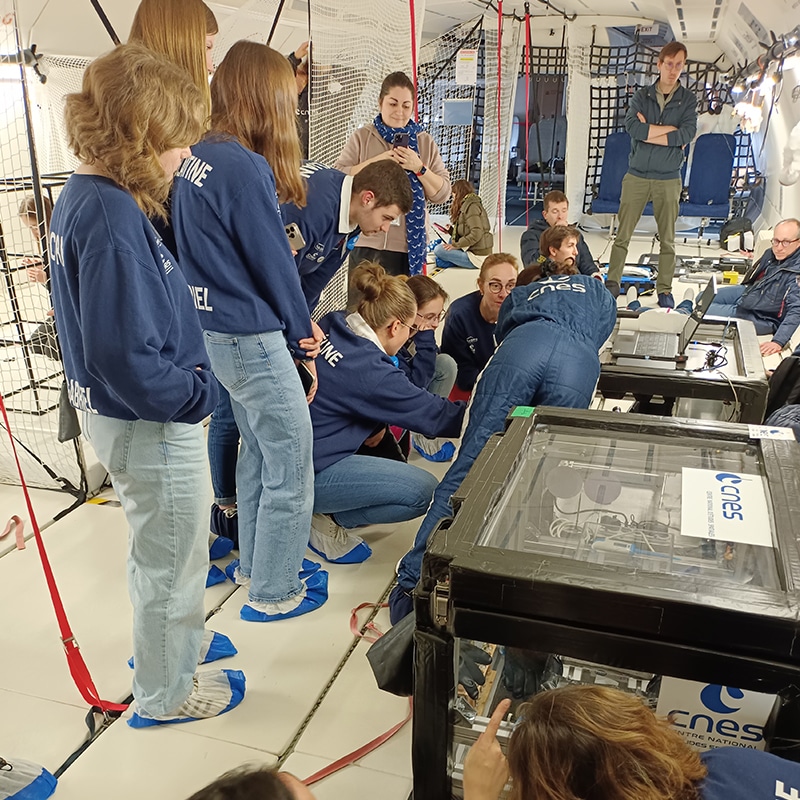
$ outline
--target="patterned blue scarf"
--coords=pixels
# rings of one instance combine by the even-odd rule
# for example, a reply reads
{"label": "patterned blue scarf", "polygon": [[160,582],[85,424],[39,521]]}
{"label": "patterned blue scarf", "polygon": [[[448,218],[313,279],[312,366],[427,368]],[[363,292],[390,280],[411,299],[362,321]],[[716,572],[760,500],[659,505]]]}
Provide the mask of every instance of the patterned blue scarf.
{"label": "patterned blue scarf", "polygon": [[[413,172],[408,172],[413,195],[412,209],[406,216],[407,243],[410,275],[422,274],[426,263],[427,247],[427,240],[425,220],[426,206],[424,189],[418,177]],[[419,154],[417,135],[424,128],[412,120],[403,128],[391,128],[386,125],[379,113],[374,120],[373,124],[380,136],[391,145],[395,134],[400,133],[407,133],[409,137],[409,148]]]}

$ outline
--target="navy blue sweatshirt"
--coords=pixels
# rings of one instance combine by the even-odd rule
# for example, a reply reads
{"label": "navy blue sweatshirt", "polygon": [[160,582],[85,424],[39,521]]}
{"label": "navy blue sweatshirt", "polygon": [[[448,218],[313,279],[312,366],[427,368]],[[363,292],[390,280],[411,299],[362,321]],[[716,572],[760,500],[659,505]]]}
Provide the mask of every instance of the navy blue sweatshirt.
{"label": "navy blue sweatshirt", "polygon": [[[317,306],[321,292],[343,263],[348,253],[345,247],[347,239],[359,232],[357,228],[345,234],[340,231],[340,218],[342,202],[342,186],[346,177],[344,173],[314,162],[305,162],[301,167],[301,172],[308,182],[307,204],[302,209],[291,203],[281,204],[281,211],[286,224],[297,223],[306,244],[295,256],[303,292],[310,312]],[[349,216],[349,199],[344,214]]]}
{"label": "navy blue sweatshirt", "polygon": [[496,324],[486,322],[480,313],[481,293],[476,291],[456,299],[449,308],[444,324],[441,351],[453,357],[457,365],[456,386],[465,391],[471,391],[479,374],[495,351],[494,329]]}
{"label": "navy blue sweatshirt", "polygon": [[[541,256],[540,249],[540,240],[542,233],[550,227],[544,218],[533,220],[527,229],[522,235],[520,242],[521,255],[523,266],[526,267],[538,262]],[[576,266],[581,274],[592,275],[598,272],[598,268],[582,234],[578,233]]]}
{"label": "navy blue sweatshirt", "polygon": [[265,159],[242,146],[236,139],[210,136],[192,148],[193,155],[184,161],[176,178],[172,198],[172,222],[178,246],[178,256],[189,283],[204,330],[243,335],[283,330],[294,358],[306,360],[305,352],[299,345],[299,339],[312,337],[310,318],[280,212],[273,173]]}
{"label": "navy blue sweatshirt", "polygon": [[701,800],[771,800],[781,798],[797,798],[800,794],[800,764],[786,760],[772,754],[750,748],[724,747],[702,753],[700,757],[708,769],[708,775],[699,785]]}
{"label": "navy blue sweatshirt", "polygon": [[379,423],[385,423],[416,431],[425,436],[459,436],[465,408],[463,401],[454,403],[413,385],[406,376],[376,344],[350,330],[343,312],[330,312],[318,322],[326,335],[316,362],[320,386],[310,408],[314,437],[314,468],[316,473],[355,453]]}
{"label": "navy blue sweatshirt", "polygon": [[215,409],[217,391],[187,282],[174,258],[130,194],[108,178],[77,173],[70,177],[55,206],[50,227],[49,246],[54,308],[70,400],[76,409],[120,419],[165,422],[199,423]]}
{"label": "navy blue sweatshirt", "polygon": [[435,333],[433,329],[418,331],[414,336],[397,354],[398,366],[413,384],[426,390],[434,376],[438,351],[435,339]]}

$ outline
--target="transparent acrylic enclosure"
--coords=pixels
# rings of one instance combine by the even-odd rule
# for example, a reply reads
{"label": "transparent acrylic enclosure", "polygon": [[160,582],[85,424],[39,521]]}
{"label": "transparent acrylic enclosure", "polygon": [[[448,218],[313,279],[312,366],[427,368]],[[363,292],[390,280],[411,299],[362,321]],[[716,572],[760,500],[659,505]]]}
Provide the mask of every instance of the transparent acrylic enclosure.
{"label": "transparent acrylic enclosure", "polygon": [[[769,499],[757,448],[747,444],[685,438],[668,439],[641,434],[634,437],[611,432],[538,426],[523,447],[504,493],[478,534],[477,544],[503,549],[675,576],[694,576],[713,582],[782,589],[774,547],[687,536],[681,533],[682,472],[684,467],[750,475],[762,483]],[[775,541],[771,505],[769,510],[770,542]]]}

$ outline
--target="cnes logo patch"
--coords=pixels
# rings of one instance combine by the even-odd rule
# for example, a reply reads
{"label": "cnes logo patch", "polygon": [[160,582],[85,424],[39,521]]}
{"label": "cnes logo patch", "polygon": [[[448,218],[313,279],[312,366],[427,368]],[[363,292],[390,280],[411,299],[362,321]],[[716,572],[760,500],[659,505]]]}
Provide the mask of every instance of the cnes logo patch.
{"label": "cnes logo patch", "polygon": [[689,743],[700,749],[730,746],[764,749],[764,726],[773,706],[775,698],[770,695],[714,684],[706,684],[666,677],[662,681],[657,708],[657,713],[668,717],[674,726]]}

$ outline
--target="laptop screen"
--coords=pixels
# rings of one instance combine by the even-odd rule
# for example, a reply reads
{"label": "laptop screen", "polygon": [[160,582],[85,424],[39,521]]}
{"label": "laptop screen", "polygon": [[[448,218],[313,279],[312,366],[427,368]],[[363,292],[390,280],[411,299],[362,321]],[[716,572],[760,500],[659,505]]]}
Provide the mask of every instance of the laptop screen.
{"label": "laptop screen", "polygon": [[712,276],[703,292],[697,300],[693,310],[686,322],[679,336],[679,355],[683,355],[689,343],[694,336],[703,318],[707,312],[714,299],[717,292],[716,276]]}

